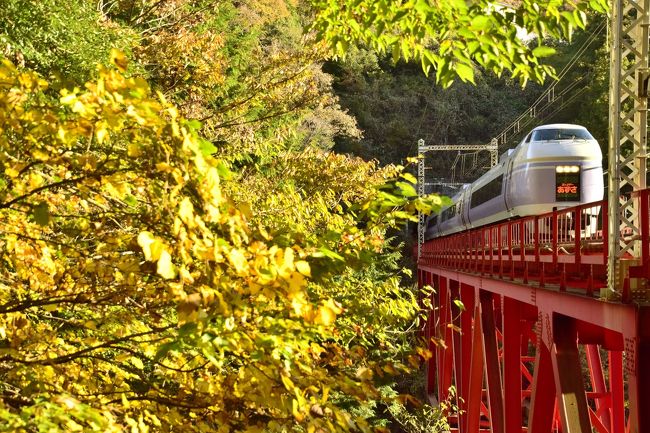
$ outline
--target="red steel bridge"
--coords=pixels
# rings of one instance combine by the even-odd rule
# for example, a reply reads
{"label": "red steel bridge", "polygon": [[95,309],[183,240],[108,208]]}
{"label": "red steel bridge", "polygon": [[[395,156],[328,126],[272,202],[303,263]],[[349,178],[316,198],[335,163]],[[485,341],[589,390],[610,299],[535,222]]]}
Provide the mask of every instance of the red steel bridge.
{"label": "red steel bridge", "polygon": [[[425,330],[434,356],[428,363],[427,390],[441,400],[450,400],[449,388],[454,385],[460,414],[450,414],[450,422],[461,432],[491,431],[496,432],[650,432],[650,308],[634,302],[650,273],[650,189],[634,195],[644,211],[642,228],[643,246],[641,262],[630,254],[619,261],[627,271],[621,274],[621,291],[616,300],[607,300],[607,276],[608,226],[606,201],[509,221],[426,242],[423,246],[419,264],[419,281],[436,289],[433,299],[434,308]],[[600,210],[598,225],[593,224],[592,216]]]}
{"label": "red steel bridge", "polygon": [[650,193],[646,182],[648,82],[650,72],[648,60],[650,0],[613,0],[611,7],[610,125],[607,200],[544,214],[515,219],[424,242],[419,244],[418,271],[419,285],[433,287],[431,311],[425,329],[433,356],[427,363],[427,391],[433,398],[454,404],[447,413],[452,431],[464,433],[492,432],[497,433],[650,433]]}

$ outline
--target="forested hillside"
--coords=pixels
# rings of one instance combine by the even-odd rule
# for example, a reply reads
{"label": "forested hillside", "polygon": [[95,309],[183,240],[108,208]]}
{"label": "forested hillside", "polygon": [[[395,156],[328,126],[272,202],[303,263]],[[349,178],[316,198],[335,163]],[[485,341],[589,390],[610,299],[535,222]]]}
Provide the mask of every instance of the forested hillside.
{"label": "forested hillside", "polygon": [[[427,291],[404,285],[398,248],[386,233],[412,219],[417,211],[436,211],[444,201],[439,197],[416,198],[412,177],[393,164],[405,155],[399,128],[406,128],[380,108],[383,101],[393,105],[390,82],[410,83],[431,93],[423,99],[408,97],[399,116],[409,117],[422,103],[439,116],[439,126],[412,119],[409,123],[448,142],[486,135],[492,129],[448,130],[441,116],[463,114],[487,125],[501,121],[508,113],[482,114],[485,92],[504,102],[514,87],[501,90],[489,73],[510,73],[518,81],[541,80],[553,70],[543,60],[554,51],[542,41],[527,47],[513,35],[512,22],[560,38],[585,24],[587,8],[603,11],[605,0],[577,0],[564,9],[559,2],[521,2],[515,11],[491,13],[486,2],[441,2],[250,0],[0,0],[0,432],[133,432],[380,431],[391,426],[414,400],[395,385],[399,377],[419,369],[433,343],[418,341],[418,315],[427,312]],[[363,145],[361,124],[369,141],[385,134],[392,155],[378,163],[330,151]],[[446,86],[459,81],[468,83],[450,90],[454,104],[475,106],[475,111],[437,103],[441,92],[424,73]],[[445,427],[442,420],[427,418],[431,429]],[[389,52],[395,62],[417,61],[393,66],[384,59]],[[367,127],[381,121],[385,129]]]}
{"label": "forested hillside", "polygon": [[[335,150],[363,157],[367,160],[375,159],[381,164],[400,164],[417,154],[417,139],[424,139],[427,144],[487,144],[534,104],[546,88],[554,85],[556,94],[566,93],[564,97],[537,114],[520,134],[510,137],[508,145],[512,148],[532,127],[545,123],[577,123],[586,126],[606,150],[607,145],[608,87],[609,56],[607,52],[605,18],[599,15],[594,17],[586,29],[576,31],[570,41],[546,41],[558,51],[548,62],[559,72],[566,71],[559,81],[547,80],[543,83],[530,83],[524,88],[508,74],[499,77],[481,70],[476,71],[475,84],[458,82],[445,89],[436,85],[435,78],[424,76],[418,64],[402,62],[395,64],[389,56],[380,56],[366,49],[355,49],[342,61],[326,63],[324,69],[334,75],[334,90],[343,108],[353,115],[363,133],[362,137],[350,135],[336,137]],[[437,153],[428,163],[435,172],[448,175],[458,152]],[[461,168],[457,166],[459,179],[468,181],[480,174],[481,170],[468,171],[468,176],[460,177]],[[480,154],[484,163],[489,162],[489,154]],[[501,145],[501,153],[507,148]]]}
{"label": "forested hillside", "polygon": [[[417,140],[421,138],[428,144],[485,144],[529,106],[540,92],[540,85],[530,85],[523,89],[519,83],[512,80],[500,79],[493,75],[477,71],[476,84],[458,82],[446,89],[437,86],[433,77],[425,77],[418,65],[401,62],[395,66],[389,58],[379,60],[372,52],[356,51],[342,63],[330,67],[336,78],[334,88],[342,104],[357,119],[359,127],[363,132],[363,138],[349,137],[338,137],[336,150],[362,156],[366,159],[376,159],[383,164],[400,164],[408,157],[417,156]],[[456,152],[438,154],[435,158],[440,161],[439,169],[449,168]]]}

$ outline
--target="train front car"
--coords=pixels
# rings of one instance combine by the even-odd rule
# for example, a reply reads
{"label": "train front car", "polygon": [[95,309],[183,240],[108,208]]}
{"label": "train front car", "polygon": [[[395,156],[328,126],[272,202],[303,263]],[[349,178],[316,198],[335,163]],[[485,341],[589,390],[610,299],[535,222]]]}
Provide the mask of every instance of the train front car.
{"label": "train front car", "polygon": [[[501,156],[498,164],[470,185],[465,186],[452,200],[452,205],[442,211],[440,215],[429,217],[425,239],[449,235],[460,231],[514,218],[551,212],[554,208],[561,209],[602,200],[604,192],[602,162],[602,154],[599,144],[583,126],[568,124],[551,124],[534,128],[515,149],[510,149]],[[599,205],[584,211],[586,232],[596,230]],[[567,215],[562,225],[570,236],[572,229],[571,215]],[[542,222],[539,229],[546,232],[551,230]]]}
{"label": "train front car", "polygon": [[583,126],[568,124],[552,124],[538,127],[532,130],[514,151],[506,165],[506,204],[512,216],[523,216],[544,213],[556,208],[562,208],[602,200],[604,191],[603,184],[602,153],[599,144]]}

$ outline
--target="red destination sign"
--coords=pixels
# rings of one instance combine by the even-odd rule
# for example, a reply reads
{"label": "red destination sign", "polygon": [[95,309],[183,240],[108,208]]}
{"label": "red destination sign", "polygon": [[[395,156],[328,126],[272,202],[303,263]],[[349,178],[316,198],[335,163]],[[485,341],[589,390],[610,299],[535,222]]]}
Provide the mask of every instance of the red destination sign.
{"label": "red destination sign", "polygon": [[573,183],[561,183],[563,184],[557,186],[557,193],[560,194],[576,194],[578,189],[578,186]]}

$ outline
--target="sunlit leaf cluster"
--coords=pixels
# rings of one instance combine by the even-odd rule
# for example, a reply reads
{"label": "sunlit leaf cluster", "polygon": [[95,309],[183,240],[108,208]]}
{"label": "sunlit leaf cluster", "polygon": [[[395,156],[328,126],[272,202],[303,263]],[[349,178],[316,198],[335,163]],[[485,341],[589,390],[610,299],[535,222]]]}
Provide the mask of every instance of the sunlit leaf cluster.
{"label": "sunlit leaf cluster", "polygon": [[[434,70],[436,78],[443,86],[449,86],[456,78],[473,83],[475,64],[497,74],[508,70],[524,84],[531,79],[542,83],[547,76],[554,76],[553,68],[539,60],[555,52],[552,48],[543,45],[544,37],[569,38],[573,29],[585,27],[588,9],[603,12],[607,9],[607,0],[522,0],[516,8],[505,7],[486,0],[468,2],[463,0],[412,0],[401,2],[386,0],[359,0],[344,2],[313,0],[316,16],[313,27],[321,38],[329,43],[337,55],[344,56],[350,45],[361,43],[377,51],[392,53],[393,59],[414,59],[420,62],[425,73]],[[518,29],[537,36],[538,43],[530,46],[524,38],[518,37]]]}
{"label": "sunlit leaf cluster", "polygon": [[[372,165],[355,161],[338,174],[332,166],[347,166],[347,159],[317,153],[286,156],[284,174],[301,197],[320,196],[322,226],[293,230],[260,221],[257,210],[278,221],[284,216],[267,203],[232,202],[222,191],[236,189],[226,163],[211,156],[197,130],[199,123],[185,120],[160,92],[156,97],[143,79],[124,77],[128,62],[120,51],[112,52],[112,68],[101,68],[97,80],[50,97],[46,80],[5,60],[0,70],[0,162],[0,202],[2,266],[0,285],[0,370],[4,403],[0,412],[10,431],[32,431],[34,424],[51,423],[53,429],[108,431],[128,426],[133,431],[283,430],[299,424],[309,431],[367,429],[369,424],[338,406],[332,394],[360,401],[376,397],[374,377],[409,369],[397,360],[368,355],[369,343],[354,345],[343,339],[352,327],[365,336],[387,319],[398,329],[418,312],[413,295],[401,293],[396,278],[390,278],[383,289],[375,288],[372,280],[342,278],[338,270],[348,273],[383,253],[385,229],[412,217],[400,209],[441,204],[414,198],[411,184],[399,181],[390,191],[362,186],[382,183],[387,173],[373,175]],[[364,325],[353,319],[368,310],[346,301],[365,285],[390,311],[380,311]],[[320,182],[308,175],[328,166]],[[291,206],[315,209],[297,200]],[[294,219],[304,221],[315,216],[303,214]],[[389,337],[371,340],[389,345]],[[338,316],[352,318],[337,325]],[[338,175],[345,181],[336,189]],[[294,158],[312,164],[291,163]]]}

